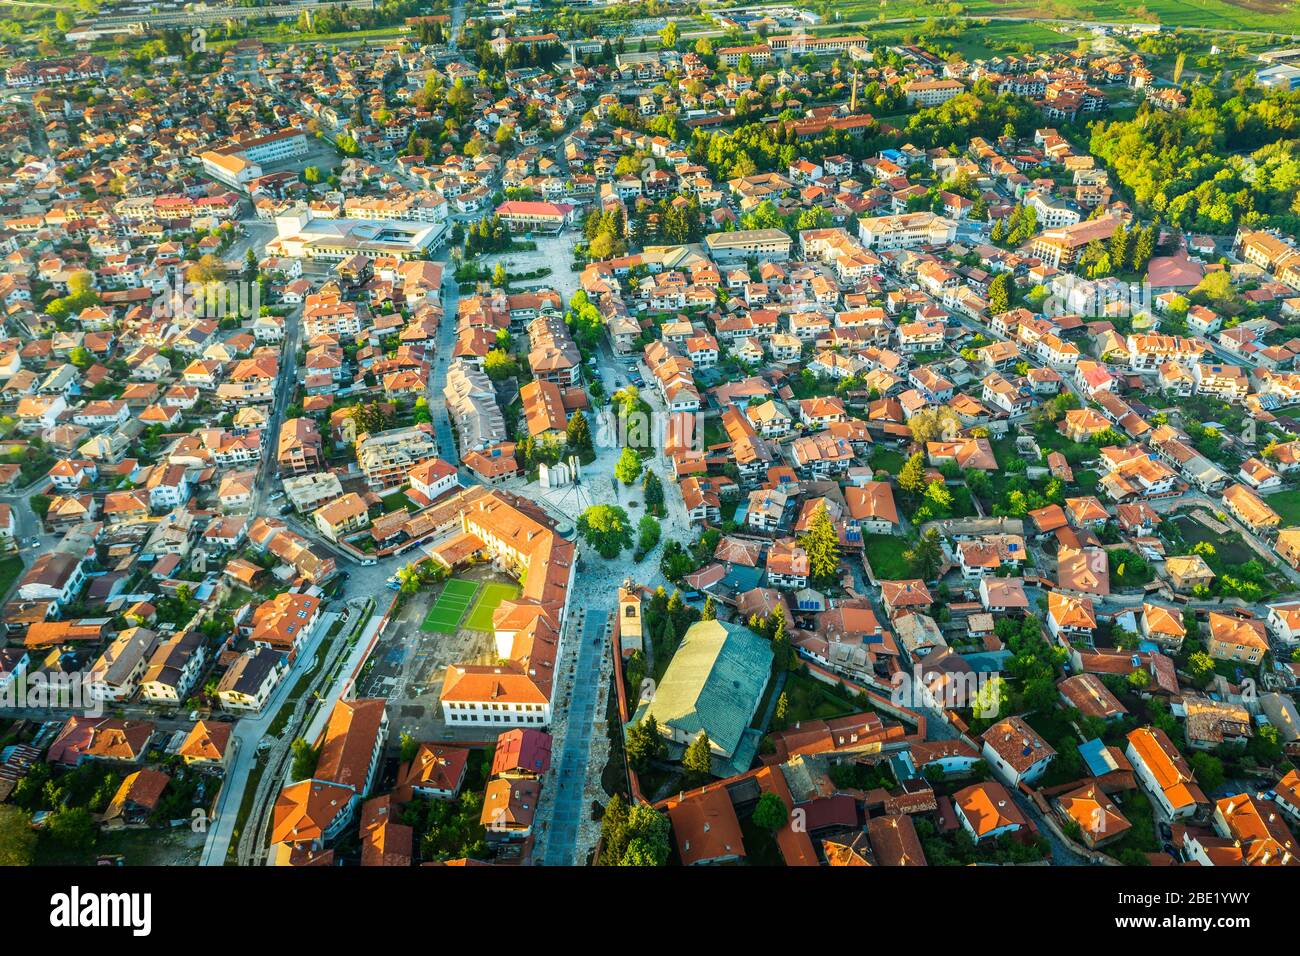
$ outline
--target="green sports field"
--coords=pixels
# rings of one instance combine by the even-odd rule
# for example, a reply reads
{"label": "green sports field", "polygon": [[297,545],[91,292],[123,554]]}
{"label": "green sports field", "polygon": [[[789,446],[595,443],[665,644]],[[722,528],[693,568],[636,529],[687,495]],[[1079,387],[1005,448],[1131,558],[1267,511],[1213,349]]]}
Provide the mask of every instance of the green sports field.
{"label": "green sports field", "polygon": [[421,631],[449,634],[456,633],[462,619],[472,603],[479,587],[475,582],[458,579],[450,579],[445,584],[443,590],[427,613],[421,625]]}
{"label": "green sports field", "polygon": [[489,631],[493,629],[492,623],[493,613],[503,600],[510,600],[518,596],[520,588],[513,584],[493,582],[483,585],[478,595],[478,599],[464,626],[473,630]]}

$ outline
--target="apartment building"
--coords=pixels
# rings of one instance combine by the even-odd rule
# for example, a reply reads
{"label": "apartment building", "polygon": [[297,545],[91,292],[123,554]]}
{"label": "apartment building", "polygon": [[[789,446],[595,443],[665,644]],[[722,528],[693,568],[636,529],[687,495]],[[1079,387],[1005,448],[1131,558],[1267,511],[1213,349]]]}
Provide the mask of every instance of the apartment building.
{"label": "apartment building", "polygon": [[410,470],[424,461],[437,456],[438,450],[432,426],[426,422],[417,425],[359,436],[356,447],[357,461],[366,478],[368,487],[379,494],[404,484]]}
{"label": "apartment building", "polygon": [[319,470],[323,465],[323,443],[315,420],[306,418],[287,419],[281,426],[277,446],[277,461],[281,475],[300,475]]}

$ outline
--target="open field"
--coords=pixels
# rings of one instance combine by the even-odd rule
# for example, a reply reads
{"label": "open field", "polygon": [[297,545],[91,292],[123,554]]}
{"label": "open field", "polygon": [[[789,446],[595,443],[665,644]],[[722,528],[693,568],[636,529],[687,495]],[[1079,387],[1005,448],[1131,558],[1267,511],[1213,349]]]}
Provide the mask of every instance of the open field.
{"label": "open field", "polygon": [[1283,521],[1283,527],[1289,527],[1300,523],[1300,490],[1291,490],[1269,495],[1264,498],[1266,504],[1279,514]]}
{"label": "open field", "polygon": [[[1034,27],[1033,20],[1076,19],[1112,23],[1160,23],[1168,27],[1207,28],[1223,30],[1300,31],[1300,11],[1285,0],[1149,0],[1140,6],[1147,13],[1142,17],[1135,15],[1136,5],[1119,0],[970,0],[962,5],[963,15],[969,17],[1003,17],[1024,18]],[[909,0],[853,0],[835,7],[840,17],[838,25],[884,19],[944,17],[948,12],[948,4]]]}
{"label": "open field", "polygon": [[510,600],[518,596],[520,588],[513,584],[491,582],[483,585],[474,606],[465,622],[465,626],[471,630],[492,631],[493,612],[505,600]]}
{"label": "open field", "polygon": [[461,621],[473,601],[479,586],[475,582],[458,579],[451,579],[446,582],[443,590],[427,613],[421,625],[423,631],[450,634],[457,632]]}

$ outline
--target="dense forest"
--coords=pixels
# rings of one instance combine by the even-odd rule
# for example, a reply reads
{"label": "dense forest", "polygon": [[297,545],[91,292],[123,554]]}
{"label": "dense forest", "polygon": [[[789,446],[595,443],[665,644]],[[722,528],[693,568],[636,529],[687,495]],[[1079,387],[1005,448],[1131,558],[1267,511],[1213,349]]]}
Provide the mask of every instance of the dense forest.
{"label": "dense forest", "polygon": [[922,148],[947,147],[955,154],[963,153],[972,136],[995,139],[1007,131],[1026,136],[1041,120],[1030,102],[1017,97],[971,93],[963,93],[940,105],[917,111],[899,128],[876,125],[858,137],[835,130],[813,140],[797,141],[790,122],[748,124],[731,131],[695,130],[691,145],[691,159],[707,164],[714,174],[724,179],[786,169],[796,158],[820,159],[828,155],[844,153],[857,158],[873,155],[882,149],[911,144]]}
{"label": "dense forest", "polygon": [[1167,113],[1144,107],[1132,121],[1100,122],[1092,127],[1090,151],[1110,167],[1144,213],[1156,215],[1168,224],[1201,232],[1230,233],[1240,223],[1273,226],[1294,234],[1300,232],[1300,94],[1243,87],[1225,96],[1200,85],[1192,89],[1187,109]]}

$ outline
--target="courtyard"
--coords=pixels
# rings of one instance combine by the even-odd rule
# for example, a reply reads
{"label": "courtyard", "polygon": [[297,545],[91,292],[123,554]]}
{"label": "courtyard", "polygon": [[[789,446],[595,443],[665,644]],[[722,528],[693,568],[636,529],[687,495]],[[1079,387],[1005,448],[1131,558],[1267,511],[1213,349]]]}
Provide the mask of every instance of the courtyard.
{"label": "courtyard", "polygon": [[491,619],[498,604],[520,593],[518,584],[486,563],[466,568],[444,583],[409,596],[395,615],[363,667],[357,690],[358,697],[387,697],[392,739],[396,740],[405,732],[417,740],[456,740],[477,741],[483,732],[445,726],[438,702],[447,667],[459,663],[496,663],[497,655]]}

